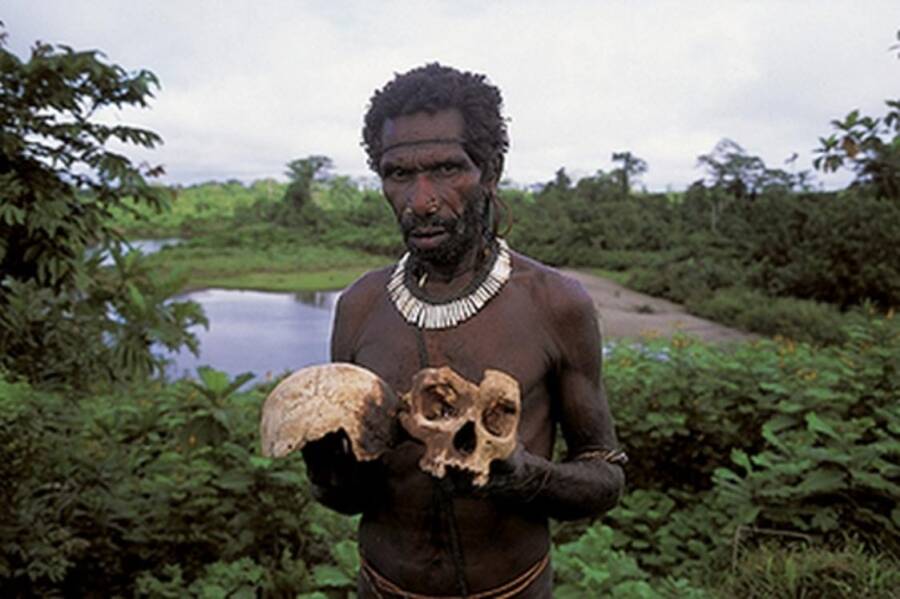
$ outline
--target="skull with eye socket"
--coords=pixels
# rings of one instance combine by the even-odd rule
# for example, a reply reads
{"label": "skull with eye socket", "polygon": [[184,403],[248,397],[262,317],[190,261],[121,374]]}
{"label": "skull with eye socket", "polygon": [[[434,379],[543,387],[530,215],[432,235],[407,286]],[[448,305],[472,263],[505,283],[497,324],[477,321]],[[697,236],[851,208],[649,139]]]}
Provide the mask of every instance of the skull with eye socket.
{"label": "skull with eye socket", "polygon": [[401,398],[403,404],[399,416],[400,423],[410,435],[425,444],[425,452],[419,462],[420,468],[439,478],[445,477],[448,466],[472,473],[474,486],[482,486],[488,482],[491,462],[498,459],[505,459],[516,449],[517,431],[521,408],[519,384],[510,376],[497,370],[486,370],[483,380],[477,385],[465,379],[447,367],[423,369],[414,376],[411,390]]}

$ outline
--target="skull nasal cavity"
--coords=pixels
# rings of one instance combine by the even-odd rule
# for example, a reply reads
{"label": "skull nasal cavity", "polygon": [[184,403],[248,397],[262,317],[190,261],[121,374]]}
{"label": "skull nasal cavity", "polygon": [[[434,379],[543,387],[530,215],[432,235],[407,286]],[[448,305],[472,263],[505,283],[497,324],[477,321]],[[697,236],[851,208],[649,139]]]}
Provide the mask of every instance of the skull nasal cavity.
{"label": "skull nasal cavity", "polygon": [[459,452],[467,455],[473,453],[477,445],[475,426],[474,422],[469,421],[457,432],[453,439],[453,445]]}

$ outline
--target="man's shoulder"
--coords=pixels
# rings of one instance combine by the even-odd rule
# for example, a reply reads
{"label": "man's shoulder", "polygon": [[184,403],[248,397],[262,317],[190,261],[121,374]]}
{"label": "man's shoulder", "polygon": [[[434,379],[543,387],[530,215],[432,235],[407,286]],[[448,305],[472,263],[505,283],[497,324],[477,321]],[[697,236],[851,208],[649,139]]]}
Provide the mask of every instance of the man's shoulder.
{"label": "man's shoulder", "polygon": [[367,272],[361,276],[342,292],[339,299],[339,306],[345,310],[351,310],[360,306],[369,306],[385,292],[387,282],[394,267],[393,265]]}
{"label": "man's shoulder", "polygon": [[363,275],[342,292],[337,302],[331,348],[332,359],[338,361],[352,361],[358,336],[372,313],[372,309],[383,297],[385,293],[385,287],[392,267],[387,267],[372,271]]}
{"label": "man's shoulder", "polygon": [[517,281],[526,287],[533,300],[545,310],[557,317],[570,317],[574,314],[595,314],[593,301],[580,282],[556,269],[528,256],[513,251],[514,273]]}
{"label": "man's shoulder", "polygon": [[538,310],[544,325],[563,355],[576,362],[582,358],[589,362],[601,346],[597,309],[592,299],[580,282],[550,266],[520,254],[514,254],[514,275],[521,283],[521,288],[528,293],[530,300]]}

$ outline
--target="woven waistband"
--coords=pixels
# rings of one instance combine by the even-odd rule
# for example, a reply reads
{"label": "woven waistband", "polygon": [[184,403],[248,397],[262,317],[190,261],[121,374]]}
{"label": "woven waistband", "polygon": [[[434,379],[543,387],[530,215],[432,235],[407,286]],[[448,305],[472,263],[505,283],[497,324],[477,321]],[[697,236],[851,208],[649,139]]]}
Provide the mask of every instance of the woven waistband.
{"label": "woven waistband", "polygon": [[546,570],[550,560],[550,556],[548,552],[545,556],[521,574],[512,580],[499,586],[483,591],[466,595],[465,597],[457,595],[429,595],[407,591],[398,586],[376,571],[372,565],[361,555],[361,573],[368,584],[378,597],[385,597],[382,593],[386,593],[390,597],[400,597],[404,599],[509,599],[524,591]]}

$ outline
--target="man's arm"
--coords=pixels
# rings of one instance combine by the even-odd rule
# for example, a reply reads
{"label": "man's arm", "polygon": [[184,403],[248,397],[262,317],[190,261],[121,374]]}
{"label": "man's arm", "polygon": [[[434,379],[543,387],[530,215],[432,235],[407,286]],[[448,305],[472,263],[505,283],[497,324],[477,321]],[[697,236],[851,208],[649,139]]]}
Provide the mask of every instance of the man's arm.
{"label": "man's arm", "polygon": [[[385,479],[380,461],[368,462],[358,462],[351,450],[346,434],[341,431],[328,435],[323,439],[307,444],[302,451],[311,485],[313,496],[324,505],[341,513],[348,514],[360,513],[381,495],[379,490]],[[360,309],[359,297],[369,286],[370,273],[342,294],[337,303],[331,343],[331,362],[354,362],[356,335],[363,323],[365,312]]]}
{"label": "man's arm", "polygon": [[614,507],[624,487],[624,474],[621,467],[604,459],[604,452],[618,448],[613,421],[601,380],[602,348],[593,303],[579,284],[564,278],[564,285],[550,294],[551,324],[558,348],[557,387],[552,401],[558,402],[562,432],[569,451],[564,462],[556,463],[529,452],[522,446],[506,461],[495,462],[486,492],[496,498],[530,505],[538,512],[562,520],[596,516]]}

